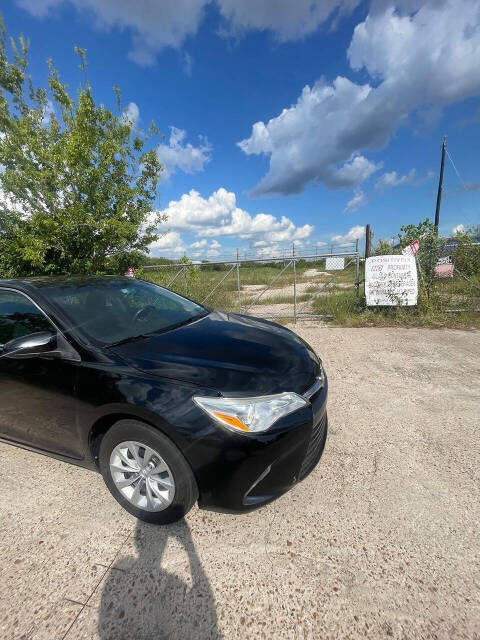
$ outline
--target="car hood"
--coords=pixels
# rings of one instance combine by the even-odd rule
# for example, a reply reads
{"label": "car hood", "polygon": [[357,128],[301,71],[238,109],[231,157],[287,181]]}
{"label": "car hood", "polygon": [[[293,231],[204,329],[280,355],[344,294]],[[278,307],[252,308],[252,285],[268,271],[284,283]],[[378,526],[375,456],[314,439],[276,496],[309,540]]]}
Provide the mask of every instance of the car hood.
{"label": "car hood", "polygon": [[141,340],[112,347],[112,351],[133,367],[151,374],[192,383],[204,387],[210,387],[222,393],[264,395],[288,391],[303,393],[313,384],[319,372],[319,360],[312,350],[296,334],[281,326],[262,319],[213,311],[206,316],[181,327]]}

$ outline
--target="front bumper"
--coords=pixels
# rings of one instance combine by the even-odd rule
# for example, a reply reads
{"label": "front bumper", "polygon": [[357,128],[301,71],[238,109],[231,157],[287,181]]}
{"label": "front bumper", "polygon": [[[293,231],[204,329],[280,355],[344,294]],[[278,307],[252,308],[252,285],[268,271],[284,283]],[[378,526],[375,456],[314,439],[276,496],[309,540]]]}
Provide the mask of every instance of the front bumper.
{"label": "front bumper", "polygon": [[206,509],[224,512],[244,512],[253,510],[277,498],[307,476],[314,468],[319,461],[323,452],[327,433],[327,422],[326,406],[328,391],[328,382],[325,377],[325,383],[310,399],[310,405],[286,417],[275,428],[263,434],[254,434],[248,436],[225,433],[222,445],[210,463],[194,470],[199,490],[199,507]]}

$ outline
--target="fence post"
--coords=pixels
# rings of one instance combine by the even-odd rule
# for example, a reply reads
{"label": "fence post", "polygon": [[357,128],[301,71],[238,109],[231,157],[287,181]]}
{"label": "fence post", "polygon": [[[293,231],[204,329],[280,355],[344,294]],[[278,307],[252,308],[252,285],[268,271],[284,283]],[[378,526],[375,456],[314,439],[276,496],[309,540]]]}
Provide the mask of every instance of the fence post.
{"label": "fence post", "polygon": [[240,314],[241,310],[241,297],[240,276],[240,264],[238,261],[238,257],[237,260],[237,281],[238,301],[238,311]]}
{"label": "fence post", "polygon": [[356,297],[360,296],[359,295],[359,262],[358,243],[358,239],[356,239],[356,254],[355,273],[355,277]]}
{"label": "fence post", "polygon": [[294,281],[293,285],[294,291],[294,322],[296,325],[297,315],[297,309],[296,288],[296,267],[295,248],[295,244],[293,243],[292,251],[293,267],[293,271]]}

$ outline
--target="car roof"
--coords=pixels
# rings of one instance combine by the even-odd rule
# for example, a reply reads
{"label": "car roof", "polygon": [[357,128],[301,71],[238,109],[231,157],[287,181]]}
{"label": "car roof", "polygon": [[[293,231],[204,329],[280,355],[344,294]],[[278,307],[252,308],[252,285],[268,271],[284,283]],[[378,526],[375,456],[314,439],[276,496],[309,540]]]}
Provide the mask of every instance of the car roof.
{"label": "car roof", "polygon": [[131,282],[132,278],[121,275],[111,275],[107,276],[93,275],[79,275],[77,276],[64,276],[38,277],[23,279],[10,279],[0,280],[0,288],[5,287],[9,288],[13,287],[20,290],[28,291],[37,290],[52,286],[66,284],[75,286],[83,286],[86,284],[93,284],[104,281],[110,281]]}

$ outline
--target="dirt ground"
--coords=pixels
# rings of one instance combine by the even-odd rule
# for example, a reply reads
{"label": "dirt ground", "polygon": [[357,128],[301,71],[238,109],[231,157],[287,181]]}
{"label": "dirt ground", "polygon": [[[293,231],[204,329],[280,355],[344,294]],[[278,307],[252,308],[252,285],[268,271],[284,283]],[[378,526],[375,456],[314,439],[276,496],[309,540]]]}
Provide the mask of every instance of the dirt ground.
{"label": "dirt ground", "polygon": [[235,638],[269,639],[382,638],[435,640],[480,639],[480,332],[403,329],[334,329],[299,323],[296,329],[323,357],[330,383],[328,442],[321,463],[308,478],[276,502],[249,515],[237,516],[202,512],[195,508],[184,522],[161,529],[138,523],[118,506],[103,487],[101,476],[1,443],[0,542],[0,639],[5,640],[72,640],[96,638],[114,640]]}

